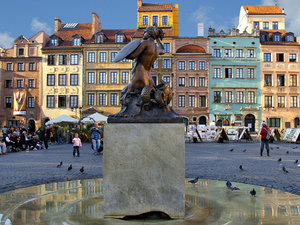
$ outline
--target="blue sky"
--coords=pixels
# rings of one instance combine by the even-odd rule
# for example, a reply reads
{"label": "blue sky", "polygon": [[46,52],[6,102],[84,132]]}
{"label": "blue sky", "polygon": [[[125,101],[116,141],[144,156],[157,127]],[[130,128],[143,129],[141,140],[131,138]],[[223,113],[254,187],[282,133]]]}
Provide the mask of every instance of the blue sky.
{"label": "blue sky", "polygon": [[[21,35],[29,38],[39,31],[43,30],[50,34],[54,31],[54,17],[60,17],[63,23],[79,22],[80,23],[90,23],[92,20],[91,12],[96,12],[99,16],[102,27],[106,29],[123,28],[136,28],[136,0],[87,0],[83,1],[75,0],[53,0],[49,1],[33,0],[28,0],[20,7],[20,0],[10,0],[1,2],[0,27],[0,46],[7,47],[11,46],[14,39]],[[299,0],[144,0],[142,2],[151,3],[179,3],[179,36],[197,36],[197,23],[204,22],[206,34],[210,25],[218,30],[222,28],[227,31],[229,28],[236,27],[238,23],[238,18],[241,5],[253,5],[272,4],[277,1],[279,5],[285,8],[287,15],[287,28],[291,28],[296,35],[300,35],[300,15],[298,16],[300,9]]]}

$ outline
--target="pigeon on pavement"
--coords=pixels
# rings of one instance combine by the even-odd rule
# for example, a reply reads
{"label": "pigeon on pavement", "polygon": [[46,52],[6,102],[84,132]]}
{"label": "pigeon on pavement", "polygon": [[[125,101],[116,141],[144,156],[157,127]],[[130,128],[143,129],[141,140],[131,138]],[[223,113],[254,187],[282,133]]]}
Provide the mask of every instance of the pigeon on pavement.
{"label": "pigeon on pavement", "polygon": [[233,185],[232,185],[230,181],[227,181],[226,184],[227,188],[233,191],[234,190],[241,190],[239,188]]}
{"label": "pigeon on pavement", "polygon": [[283,160],[280,158],[279,157],[278,162],[281,162]]}
{"label": "pigeon on pavement", "polygon": [[192,180],[190,180],[187,182],[194,184],[196,184],[197,183],[199,178],[197,177]]}
{"label": "pigeon on pavement", "polygon": [[231,153],[234,149],[233,148],[228,151],[231,151]]}
{"label": "pigeon on pavement", "polygon": [[239,168],[242,172],[244,170],[241,164],[239,167]]}
{"label": "pigeon on pavement", "polygon": [[288,173],[288,169],[287,171],[286,169],[283,165],[282,170],[286,173]]}
{"label": "pigeon on pavement", "polygon": [[254,189],[250,191],[250,194],[255,197],[256,193],[255,189],[253,188]]}
{"label": "pigeon on pavement", "polygon": [[81,167],[80,172],[83,173],[84,173],[84,167]]}
{"label": "pigeon on pavement", "polygon": [[57,165],[57,168],[61,168],[63,164],[62,160],[60,163],[60,164]]}
{"label": "pigeon on pavement", "polygon": [[68,166],[68,171],[72,170],[72,164],[70,164],[69,168]]}

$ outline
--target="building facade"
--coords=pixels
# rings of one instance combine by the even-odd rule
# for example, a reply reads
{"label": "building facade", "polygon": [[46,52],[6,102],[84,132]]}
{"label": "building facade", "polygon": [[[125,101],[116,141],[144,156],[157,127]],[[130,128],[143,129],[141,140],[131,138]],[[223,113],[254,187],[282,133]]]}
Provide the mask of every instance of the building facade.
{"label": "building facade", "polygon": [[209,51],[209,43],[208,38],[197,37],[193,38],[178,38],[173,39],[174,51],[173,55],[174,59],[173,71],[174,75],[173,84],[173,110],[185,119],[186,124],[196,124],[207,125],[209,113],[208,106],[209,94],[209,60],[210,56]]}
{"label": "building facade", "polygon": [[226,33],[221,30],[220,33],[216,33],[214,29],[209,28],[209,46],[212,56],[210,60],[209,71],[209,107],[210,113],[209,117],[210,123],[219,126],[248,126],[252,132],[258,130],[260,125],[261,119],[260,108],[261,110],[261,92],[260,83],[261,79],[260,68],[260,51],[259,32],[257,31],[251,34],[244,32],[239,34],[239,30],[233,29]]}
{"label": "building facade", "polygon": [[48,40],[49,36],[45,32],[41,31],[36,34],[32,37],[28,39],[22,35],[15,40],[12,49],[3,50],[0,54],[1,94],[0,104],[3,106],[0,109],[1,126],[9,126],[17,127],[21,125],[28,127],[30,131],[34,131],[36,127],[41,125],[41,87],[42,65],[42,54],[41,50]]}

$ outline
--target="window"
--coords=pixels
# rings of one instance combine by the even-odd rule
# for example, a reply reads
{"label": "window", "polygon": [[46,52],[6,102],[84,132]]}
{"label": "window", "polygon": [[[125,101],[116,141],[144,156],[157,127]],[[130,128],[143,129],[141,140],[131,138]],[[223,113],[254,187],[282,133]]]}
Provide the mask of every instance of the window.
{"label": "window", "polygon": [[236,91],[236,103],[244,103],[244,91]]}
{"label": "window", "polygon": [[232,68],[225,68],[225,78],[232,78]]}
{"label": "window", "polygon": [[106,82],[106,72],[99,72],[99,84],[105,84]]}
{"label": "window", "polygon": [[269,108],[273,107],[273,103],[272,96],[265,96],[265,108]]}
{"label": "window", "polygon": [[24,71],[24,64],[22,63],[18,63],[18,71]]}
{"label": "window", "polygon": [[33,63],[29,63],[29,71],[35,71],[36,70],[36,66],[35,65],[37,64]]}
{"label": "window", "polygon": [[58,98],[58,108],[65,108],[66,106],[66,96],[64,95],[59,95]]}
{"label": "window", "polygon": [[279,74],[281,75],[277,75],[277,86],[285,86],[285,75]]}
{"label": "window", "polygon": [[17,88],[23,88],[24,87],[23,83],[25,82],[21,79],[18,79],[17,82]]}
{"label": "window", "polygon": [[214,73],[213,77],[216,78],[221,78],[221,68],[214,68]]}
{"label": "window", "polygon": [[195,61],[189,61],[189,70],[195,70]]}
{"label": "window", "polygon": [[129,59],[124,58],[123,60],[122,58],[122,62],[129,62]]}
{"label": "window", "polygon": [[285,108],[285,96],[278,96],[278,108]]}
{"label": "window", "polygon": [[124,84],[129,82],[129,72],[122,72],[122,83]]}
{"label": "window", "polygon": [[171,60],[169,59],[164,59],[163,61],[164,65],[163,63],[163,68],[168,69],[172,68],[171,67],[171,62],[170,64]]}
{"label": "window", "polygon": [[205,70],[205,61],[199,61],[199,70]]}
{"label": "window", "polygon": [[77,54],[71,54],[70,57],[70,64],[73,65],[78,65],[79,63],[79,55]]}
{"label": "window", "polygon": [[95,84],[95,72],[88,72],[88,78],[87,81],[88,79],[88,84]]}
{"label": "window", "polygon": [[76,95],[71,95],[70,98],[70,108],[78,108],[78,96]]}
{"label": "window", "polygon": [[294,37],[292,35],[288,35],[287,37],[286,35],[286,41],[289,42],[293,42],[294,41]]}
{"label": "window", "polygon": [[254,49],[247,49],[247,57],[250,58],[254,58],[255,54],[254,56]]}
{"label": "window", "polygon": [[154,81],[154,85],[157,85],[157,76],[153,75],[152,77],[153,83]]}
{"label": "window", "polygon": [[236,68],[236,77],[237,79],[241,79],[244,78],[243,73],[244,73],[243,68]]}
{"label": "window", "polygon": [[123,43],[123,34],[117,34],[116,37],[116,43]]}
{"label": "window", "polygon": [[117,72],[111,72],[110,75],[110,83],[113,84],[117,84],[118,82],[117,76]]}
{"label": "window", "polygon": [[280,118],[269,118],[269,124],[268,122],[269,126],[270,127],[280,127]]}
{"label": "window", "polygon": [[162,18],[162,25],[168,25],[168,16],[167,15],[163,15]]}
{"label": "window", "polygon": [[243,49],[236,49],[236,57],[238,58],[242,58],[243,56]]}
{"label": "window", "polygon": [[88,99],[87,104],[90,105],[94,105],[95,95],[94,93],[88,93],[87,97],[88,97],[87,101]]}
{"label": "window", "polygon": [[195,107],[195,96],[194,95],[190,95],[189,98],[189,107]]}
{"label": "window", "polygon": [[277,53],[276,57],[277,55],[276,59],[277,57],[277,62],[284,62],[284,53]]}
{"label": "window", "polygon": [[263,29],[265,30],[269,30],[269,22],[263,22]]}
{"label": "window", "polygon": [[254,104],[255,102],[255,91],[248,91],[248,93],[247,91],[248,96],[247,100],[248,98],[248,104]]}
{"label": "window", "polygon": [[96,43],[103,43],[104,41],[104,35],[102,34],[97,34],[96,37],[96,41],[95,39]]}
{"label": "window", "polygon": [[47,77],[47,86],[55,86],[55,75],[53,74],[48,74]]}
{"label": "window", "polygon": [[105,52],[100,52],[99,55],[99,62],[106,62],[107,60],[107,53]]}
{"label": "window", "polygon": [[59,78],[58,83],[59,86],[66,86],[66,74],[59,74]]}
{"label": "window", "polygon": [[179,77],[179,86],[183,86],[184,88],[185,84],[185,77]]}
{"label": "window", "polygon": [[273,30],[278,30],[278,22],[273,22]]}
{"label": "window", "polygon": [[297,108],[298,106],[298,96],[291,96],[290,99],[290,107],[293,108]]}
{"label": "window", "polygon": [[67,55],[63,54],[64,55],[59,55],[59,65],[67,65]]}
{"label": "window", "polygon": [[73,38],[73,45],[76,46],[80,46],[81,45],[81,41],[80,38]]}
{"label": "window", "polygon": [[55,55],[48,55],[48,59],[47,62],[48,60],[48,65],[55,65]]}
{"label": "window", "polygon": [[247,78],[250,79],[255,79],[255,68],[248,68],[247,71]]}
{"label": "window", "polygon": [[225,49],[225,57],[232,57],[232,49]]}
{"label": "window", "polygon": [[91,63],[95,63],[95,52],[88,52],[88,62]]}
{"label": "window", "polygon": [[58,46],[58,42],[57,38],[52,38],[54,39],[51,39],[50,45],[53,46]]}
{"label": "window", "polygon": [[35,106],[34,101],[34,97],[28,97],[28,108],[34,108]]}
{"label": "window", "polygon": [[171,82],[171,76],[163,76],[163,81],[170,84]]}
{"label": "window", "polygon": [[221,91],[214,91],[214,103],[221,103]]}
{"label": "window", "polygon": [[290,77],[290,86],[295,87],[297,86],[297,75],[295,74],[291,74]]}
{"label": "window", "polygon": [[111,52],[111,61],[112,63],[115,58],[118,52]]}
{"label": "window", "polygon": [[163,44],[164,48],[164,49],[166,53],[170,53],[170,43],[165,43]]}
{"label": "window", "polygon": [[296,62],[297,59],[296,54],[290,54],[289,57],[289,61],[292,62]]}
{"label": "window", "polygon": [[70,77],[70,85],[73,86],[77,86],[78,84],[78,74],[71,74]]}
{"label": "window", "polygon": [[263,34],[261,34],[261,42],[263,42],[267,40],[267,36]]}
{"label": "window", "polygon": [[225,103],[232,103],[232,91],[225,91]]}
{"label": "window", "polygon": [[6,97],[5,100],[5,107],[8,108],[12,108],[12,97]]}
{"label": "window", "polygon": [[181,107],[185,107],[185,96],[183,95],[179,95],[178,98],[178,106]]}
{"label": "window", "polygon": [[51,95],[48,95],[47,98],[47,108],[54,108],[55,106],[55,96]]}
{"label": "window", "polygon": [[106,93],[99,93],[99,105],[104,106],[102,105],[106,105]]}
{"label": "window", "polygon": [[19,54],[17,55],[22,56],[24,55],[24,48],[19,48],[18,51],[19,49]]}
{"label": "window", "polygon": [[281,41],[281,36],[278,34],[274,34],[273,38],[274,36],[274,41],[277,42]]}
{"label": "window", "polygon": [[157,60],[155,60],[152,66],[152,68],[157,69],[158,68],[158,64]]}
{"label": "window", "polygon": [[179,70],[185,70],[185,61],[180,61],[178,62]]}
{"label": "window", "polygon": [[156,26],[154,25],[158,26],[159,25],[158,20],[158,16],[157,15],[153,15],[152,18],[152,26]]}
{"label": "window", "polygon": [[201,87],[205,87],[206,86],[206,82],[205,77],[200,77],[199,80],[199,86]]}
{"label": "window", "polygon": [[113,106],[117,106],[118,105],[117,102],[117,98],[118,94],[116,93],[111,93],[110,96],[110,105]]}
{"label": "window", "polygon": [[7,71],[13,71],[12,63],[8,63],[5,65],[7,65],[6,69],[7,67]]}
{"label": "window", "polygon": [[255,29],[259,29],[259,23],[260,22],[256,21],[254,22],[253,23],[253,28]]}
{"label": "window", "polygon": [[200,107],[206,107],[206,96],[200,96]]}
{"label": "window", "polygon": [[189,86],[191,87],[195,87],[195,77],[189,77]]}
{"label": "window", "polygon": [[213,49],[213,56],[215,57],[219,57],[217,58],[221,57],[221,50],[219,49]]}
{"label": "window", "polygon": [[5,88],[12,88],[12,80],[5,80]]}
{"label": "window", "polygon": [[272,74],[265,74],[264,77],[265,82],[264,83],[265,86],[272,86]]}
{"label": "window", "polygon": [[271,62],[271,53],[264,53],[264,62]]}
{"label": "window", "polygon": [[142,24],[144,25],[148,25],[149,24],[149,20],[148,15],[143,15],[142,20]]}

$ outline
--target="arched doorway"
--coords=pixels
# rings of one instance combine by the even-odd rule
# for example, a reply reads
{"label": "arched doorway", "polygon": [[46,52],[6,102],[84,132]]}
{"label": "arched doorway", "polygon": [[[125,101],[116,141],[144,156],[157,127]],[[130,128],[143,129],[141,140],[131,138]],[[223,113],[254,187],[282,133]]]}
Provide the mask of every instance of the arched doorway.
{"label": "arched doorway", "polygon": [[34,133],[36,131],[36,127],[34,119],[29,119],[28,122],[28,133]]}
{"label": "arched doorway", "polygon": [[224,119],[223,124],[223,126],[229,126],[230,124],[229,120],[228,119]]}
{"label": "arched doorway", "polygon": [[296,117],[294,120],[295,129],[296,128],[300,126],[300,121],[299,117]]}
{"label": "arched doorway", "polygon": [[206,117],[205,116],[201,116],[199,119],[199,125],[206,125],[207,121]]}
{"label": "arched doorway", "polygon": [[[245,126],[250,128],[250,132],[254,132],[255,130],[255,116],[252,114],[247,114],[245,117]],[[250,126],[247,124],[251,124]]]}
{"label": "arched doorway", "polygon": [[220,118],[216,123],[216,126],[222,127],[223,122],[222,121]]}

